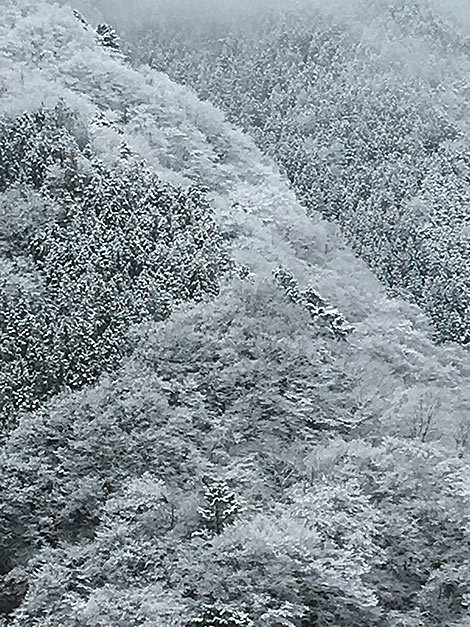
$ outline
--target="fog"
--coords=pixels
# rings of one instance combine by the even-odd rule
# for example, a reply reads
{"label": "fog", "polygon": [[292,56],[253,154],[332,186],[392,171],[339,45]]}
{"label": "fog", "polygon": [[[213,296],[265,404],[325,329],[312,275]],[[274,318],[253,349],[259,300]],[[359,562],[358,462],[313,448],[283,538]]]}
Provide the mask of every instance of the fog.
{"label": "fog", "polygon": [[[229,24],[234,21],[249,19],[259,13],[276,10],[292,10],[299,6],[317,9],[323,13],[332,13],[344,19],[349,14],[355,14],[364,17],[380,14],[381,6],[403,5],[403,0],[319,0],[244,0],[136,0],[132,2],[125,0],[78,0],[72,4],[81,11],[92,22],[105,21],[114,25],[123,31],[168,20],[175,21],[211,24]],[[453,21],[456,29],[470,30],[470,0],[421,0],[422,4],[434,6],[443,16]]]}
{"label": "fog", "polygon": [[[159,24],[168,20],[174,23],[189,24],[203,24],[207,27],[221,25],[232,25],[269,12],[286,11],[292,12],[299,8],[318,10],[322,13],[333,14],[343,18],[350,14],[364,13],[363,6],[368,13],[373,6],[380,5],[384,0],[295,0],[140,0],[130,3],[126,0],[78,0],[73,4],[91,21],[104,20],[122,30],[127,31],[154,23]],[[68,0],[60,0],[66,4]]]}
{"label": "fog", "polygon": [[238,0],[197,0],[197,4],[194,0],[140,0],[130,3],[125,0],[79,0],[73,4],[85,14],[87,18],[91,20],[103,19],[119,27],[126,29],[147,24],[156,23],[166,19],[195,20],[199,22],[223,22],[248,16],[261,11],[272,9],[274,5],[283,6],[287,5],[284,0]]}
{"label": "fog", "polygon": [[470,33],[470,0],[434,0],[435,5],[443,14],[452,18],[455,20],[456,26],[464,29]]}

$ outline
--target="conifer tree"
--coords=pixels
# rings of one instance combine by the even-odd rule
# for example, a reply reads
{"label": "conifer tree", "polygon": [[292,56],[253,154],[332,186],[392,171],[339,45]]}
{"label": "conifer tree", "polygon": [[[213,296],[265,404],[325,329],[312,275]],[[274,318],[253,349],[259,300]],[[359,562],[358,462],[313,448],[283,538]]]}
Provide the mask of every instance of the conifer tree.
{"label": "conifer tree", "polygon": [[82,24],[85,29],[88,29],[89,27],[88,23],[87,22],[84,18],[80,12],[75,9],[74,8],[73,13],[74,17]]}
{"label": "conifer tree", "polygon": [[352,332],[353,328],[347,322],[343,315],[331,306],[310,286],[302,292],[299,287],[297,282],[291,273],[282,267],[278,267],[273,272],[274,279],[285,291],[290,301],[306,308],[315,323],[325,327],[331,335],[337,339],[344,339]]}
{"label": "conifer tree", "polygon": [[106,47],[110,48],[114,51],[120,52],[120,39],[117,33],[114,28],[107,24],[98,24],[96,31],[102,44]]}
{"label": "conifer tree", "polygon": [[245,612],[231,609],[219,602],[212,605],[206,605],[201,614],[187,623],[186,627],[252,627],[253,623]]}
{"label": "conifer tree", "polygon": [[243,511],[242,503],[224,481],[217,481],[207,487],[204,495],[205,505],[198,510],[206,529],[211,533],[218,535],[221,534],[228,525],[233,522],[236,516]]}

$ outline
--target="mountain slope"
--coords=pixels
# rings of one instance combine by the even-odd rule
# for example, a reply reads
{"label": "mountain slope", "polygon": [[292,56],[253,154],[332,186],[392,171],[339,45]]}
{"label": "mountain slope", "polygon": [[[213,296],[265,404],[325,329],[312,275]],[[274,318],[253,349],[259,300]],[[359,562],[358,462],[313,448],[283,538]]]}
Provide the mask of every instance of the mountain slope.
{"label": "mountain slope", "polygon": [[[271,161],[257,150],[253,141],[231,127],[220,112],[154,69],[134,70],[69,8],[27,1],[9,4],[0,31],[3,85],[0,106],[9,119],[22,120],[23,111],[73,111],[76,144],[82,136],[78,173],[101,170],[106,194],[101,209],[114,215],[97,234],[104,239],[121,219],[137,210],[146,226],[156,203],[126,204],[126,190],[165,201],[158,215],[189,224],[169,257],[152,258],[149,286],[162,280],[157,272],[178,277],[168,311],[159,317],[140,309],[125,325],[126,352],[108,372],[71,390],[63,387],[47,400],[40,398],[35,409],[19,415],[1,450],[2,604],[6,626],[131,625],[421,625],[465,624],[468,577],[468,354],[459,346],[434,346],[426,320],[417,307],[390,298],[363,262],[357,259],[331,225],[307,214]],[[11,242],[2,234],[5,294],[17,284],[49,295],[55,286],[43,277],[61,267],[61,256],[50,255],[40,269],[24,248],[12,256]],[[43,179],[29,204],[50,225],[64,200],[68,169],[60,163],[44,163]],[[178,297],[201,250],[206,254],[200,268],[220,263],[220,271],[196,297]],[[83,241],[93,238],[95,205],[72,199],[81,208]],[[114,245],[125,250],[133,241],[133,221],[117,232]],[[335,331],[342,315],[354,329],[345,339]],[[45,234],[33,218],[29,228],[41,244]],[[135,288],[128,274],[120,274],[132,302]],[[12,208],[11,188],[3,191],[3,206]],[[113,293],[107,311],[121,304]],[[166,237],[176,233],[172,228],[160,227]]]}
{"label": "mountain slope", "polygon": [[419,305],[430,317],[438,340],[468,343],[470,335],[468,268],[469,250],[468,211],[469,191],[467,78],[470,66],[468,34],[439,13],[430,0],[335,3],[301,2],[291,6],[281,2],[270,8],[258,2],[250,9],[225,3],[223,10],[208,17],[207,12],[171,9],[165,2],[147,8],[145,25],[132,24],[132,18],[122,24],[135,57],[169,73],[174,79],[194,87],[200,96],[222,107],[232,121],[251,134],[260,148],[276,160],[305,206],[339,222],[351,246],[394,293]]}

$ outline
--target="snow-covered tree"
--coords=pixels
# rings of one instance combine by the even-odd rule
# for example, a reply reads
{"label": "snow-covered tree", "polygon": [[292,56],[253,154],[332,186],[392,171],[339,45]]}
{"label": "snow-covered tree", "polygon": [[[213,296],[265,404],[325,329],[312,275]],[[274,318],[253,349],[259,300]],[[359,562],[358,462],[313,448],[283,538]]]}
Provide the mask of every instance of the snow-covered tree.
{"label": "snow-covered tree", "polygon": [[346,321],[343,315],[333,308],[311,287],[301,292],[295,279],[291,273],[284,268],[278,267],[273,272],[274,279],[282,286],[291,302],[302,305],[306,308],[314,322],[320,326],[326,328],[331,335],[338,339],[344,339],[354,330]]}
{"label": "snow-covered tree", "polygon": [[[128,31],[134,42],[135,55],[150,62],[223,108],[231,120],[251,134],[260,148],[276,160],[309,211],[337,220],[350,243],[394,293],[419,304],[430,316],[438,339],[469,343],[468,233],[465,229],[469,193],[468,131],[460,122],[466,101],[465,84],[469,69],[466,37],[425,0],[408,4],[359,1],[347,12],[316,3],[253,13],[249,21],[244,22],[241,8],[232,10],[240,19],[218,19],[216,28],[193,14],[175,21],[169,13],[138,32]],[[452,92],[452,103],[443,104],[442,92]]]}
{"label": "snow-covered tree", "polygon": [[96,29],[100,42],[106,47],[110,48],[114,51],[120,51],[120,40],[118,35],[114,28],[107,24],[99,24]]}
{"label": "snow-covered tree", "polygon": [[199,513],[204,525],[209,532],[219,535],[224,529],[228,525],[234,521],[237,516],[243,511],[243,506],[240,500],[225,482],[216,481],[208,486],[204,494],[204,505],[199,509]]}

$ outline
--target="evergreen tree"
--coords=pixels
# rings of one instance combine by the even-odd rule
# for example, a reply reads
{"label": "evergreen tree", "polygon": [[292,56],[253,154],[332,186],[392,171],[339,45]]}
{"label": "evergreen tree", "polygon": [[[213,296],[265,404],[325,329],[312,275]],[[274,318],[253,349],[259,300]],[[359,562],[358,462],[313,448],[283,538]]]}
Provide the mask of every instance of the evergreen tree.
{"label": "evergreen tree", "polygon": [[[232,265],[223,251],[224,242],[214,223],[210,207],[204,195],[196,187],[185,191],[160,182],[148,167],[131,159],[121,160],[122,166],[113,171],[93,155],[78,116],[60,104],[54,109],[27,113],[0,122],[0,153],[3,157],[0,173],[0,189],[6,194],[3,206],[5,228],[2,234],[11,254],[29,257],[43,282],[40,297],[5,287],[0,294],[4,304],[0,320],[0,379],[3,391],[0,400],[1,421],[16,419],[17,412],[37,407],[38,402],[67,387],[74,389],[96,380],[100,373],[114,369],[129,349],[126,334],[130,325],[146,318],[164,319],[180,303],[218,293],[218,276]],[[31,197],[44,209],[44,215],[27,214]]]}
{"label": "evergreen tree", "polygon": [[109,48],[114,51],[119,52],[120,50],[120,40],[118,35],[114,28],[107,24],[98,24],[96,31],[100,41],[105,47]]}
{"label": "evergreen tree", "polygon": [[244,612],[231,609],[221,603],[217,603],[212,605],[206,605],[199,616],[189,621],[186,625],[186,627],[250,627],[254,624]]}
{"label": "evergreen tree", "polygon": [[82,24],[85,29],[88,29],[89,27],[88,23],[87,22],[84,18],[80,12],[75,9],[74,8],[73,13],[74,17]]}
{"label": "evergreen tree", "polygon": [[291,273],[280,267],[273,271],[274,279],[282,286],[291,302],[301,305],[306,308],[314,322],[325,328],[334,337],[338,339],[345,339],[354,329],[348,324],[343,315],[333,308],[310,286],[302,292],[299,288],[297,282]]}
{"label": "evergreen tree", "polygon": [[234,521],[237,516],[243,511],[243,506],[240,500],[224,481],[217,481],[208,486],[205,492],[204,497],[205,505],[198,510],[206,529],[211,533],[218,535],[230,524]]}
{"label": "evergreen tree", "polygon": [[[290,7],[286,10],[254,13],[247,29],[240,10],[239,20],[220,20],[215,40],[206,24],[196,15],[192,15],[190,28],[183,17],[176,22],[169,16],[134,36],[135,55],[151,60],[158,69],[195,88],[201,96],[223,108],[230,120],[250,134],[263,151],[275,159],[309,212],[337,220],[350,244],[394,294],[418,304],[430,316],[438,341],[448,340],[466,344],[470,341],[469,280],[469,234],[465,227],[470,199],[468,146],[468,130],[461,125],[459,111],[464,109],[467,97],[463,87],[469,70],[466,37],[425,0],[408,4],[379,1],[358,1],[346,17],[319,4]],[[443,109],[441,94],[448,90],[455,95],[454,105]],[[364,26],[378,35],[365,43],[359,35]],[[407,64],[411,54],[427,74]]]}

